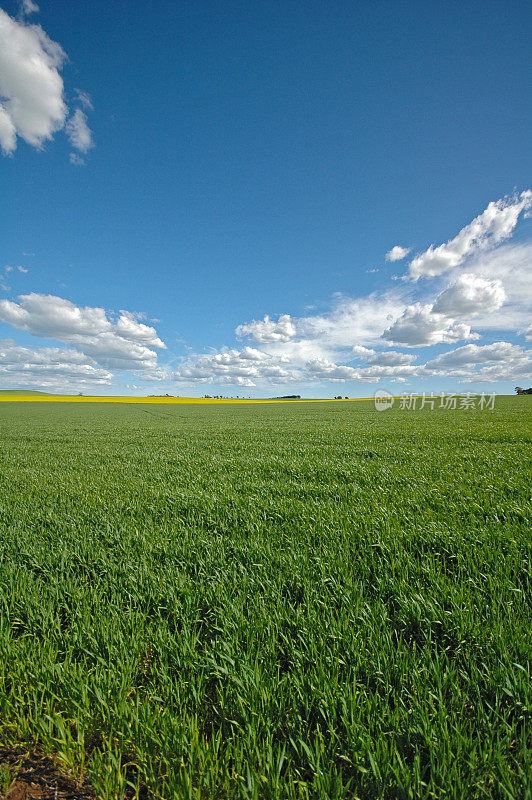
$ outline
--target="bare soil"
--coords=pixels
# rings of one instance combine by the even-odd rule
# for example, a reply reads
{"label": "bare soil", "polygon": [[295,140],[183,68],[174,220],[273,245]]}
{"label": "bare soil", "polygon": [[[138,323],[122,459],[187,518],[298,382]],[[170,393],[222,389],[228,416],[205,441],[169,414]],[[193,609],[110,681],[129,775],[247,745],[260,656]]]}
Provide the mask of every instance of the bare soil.
{"label": "bare soil", "polygon": [[[8,748],[0,745],[0,774],[4,780],[4,785],[0,786],[1,800],[29,800],[35,798],[41,800],[95,800],[95,792],[85,780],[80,786],[64,771],[59,768],[52,758],[43,755],[36,750],[22,747]],[[5,780],[13,777],[5,793]]]}

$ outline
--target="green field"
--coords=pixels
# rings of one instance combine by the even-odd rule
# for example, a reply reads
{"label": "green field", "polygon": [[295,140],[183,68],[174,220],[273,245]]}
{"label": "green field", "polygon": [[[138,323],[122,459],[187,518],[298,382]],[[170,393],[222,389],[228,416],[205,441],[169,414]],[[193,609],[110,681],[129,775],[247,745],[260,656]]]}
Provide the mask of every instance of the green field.
{"label": "green field", "polygon": [[2,402],[0,406],[0,710],[4,740],[36,742],[77,774],[87,773],[101,798],[121,798],[126,788],[156,798],[367,798],[530,798],[531,502],[532,397],[497,398],[495,411],[375,411],[370,403],[218,406],[157,406]]}

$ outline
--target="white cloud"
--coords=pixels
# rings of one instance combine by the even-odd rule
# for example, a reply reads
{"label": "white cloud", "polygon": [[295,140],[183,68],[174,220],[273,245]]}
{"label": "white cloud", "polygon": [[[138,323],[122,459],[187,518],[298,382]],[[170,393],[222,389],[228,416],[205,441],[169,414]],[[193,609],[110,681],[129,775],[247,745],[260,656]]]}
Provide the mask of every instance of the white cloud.
{"label": "white cloud", "polygon": [[277,321],[271,320],[267,314],[263,320],[255,321],[244,323],[238,326],[235,331],[237,338],[249,337],[255,341],[262,343],[280,341],[287,341],[295,336],[296,331],[289,314],[285,314],[279,316]]}
{"label": "white cloud", "polygon": [[407,248],[396,245],[391,250],[387,252],[385,257],[387,261],[391,262],[395,262],[404,259],[410,252],[412,248]]}
{"label": "white cloud", "polygon": [[19,303],[4,299],[0,301],[0,320],[39,337],[59,340],[76,348],[107,368],[128,369],[150,369],[156,365],[157,357],[155,350],[165,348],[165,343],[158,337],[154,328],[138,321],[135,315],[123,311],[116,321],[109,319],[104,309],[96,307],[80,307],[68,300],[55,296],[32,293],[18,297]]}
{"label": "white cloud", "polygon": [[28,273],[28,269],[21,266],[22,265],[17,265],[17,270],[21,273],[26,274]]}
{"label": "white cloud", "polygon": [[489,279],[473,273],[466,273],[457,275],[456,280],[440,293],[433,304],[423,304],[419,302],[408,305],[394,323],[384,331],[382,338],[411,347],[429,346],[440,343],[453,343],[461,340],[478,339],[480,334],[471,332],[470,325],[462,320],[483,314],[490,314],[500,309],[506,299],[506,293],[501,281],[497,279]]}
{"label": "white cloud", "polygon": [[364,358],[375,355],[375,350],[365,347],[361,345],[354,345],[352,348],[352,353],[356,356]]}
{"label": "white cloud", "polygon": [[484,213],[474,222],[481,233],[463,235],[442,247],[458,252],[455,242],[461,238],[462,255],[467,249],[467,272],[462,272],[461,262],[449,270],[447,287],[439,285],[435,300],[422,294],[414,283],[402,282],[387,291],[378,291],[360,298],[336,294],[328,311],[317,313],[309,308],[301,318],[285,314],[244,323],[236,327],[236,336],[249,341],[242,346],[189,356],[175,369],[157,363],[157,349],[165,346],[145,317],[124,310],[115,316],[98,307],[80,307],[63,298],[37,294],[21,295],[16,301],[0,300],[0,319],[34,335],[58,340],[76,349],[88,365],[98,369],[142,370],[143,379],[169,383],[238,386],[302,385],[318,382],[375,382],[382,379],[402,381],[446,376],[459,381],[525,379],[531,356],[505,341],[489,345],[465,345],[422,364],[409,352],[383,349],[386,341],[408,348],[465,342],[481,338],[470,326],[473,317],[478,331],[498,327],[531,336],[530,314],[532,291],[532,243],[501,244],[489,252],[488,245],[511,234],[519,211],[515,206],[529,202],[524,192],[519,199],[497,201],[487,222]]}
{"label": "white cloud", "polygon": [[314,359],[306,363],[306,372],[310,374],[311,378],[322,381],[333,382],[344,382],[347,380],[353,380],[358,378],[359,372],[353,367],[343,365],[339,365],[324,359]]}
{"label": "white cloud", "polygon": [[375,382],[384,378],[404,381],[410,378],[418,376],[423,376],[424,372],[422,366],[405,364],[391,365],[381,365],[378,364],[366,367],[360,370],[358,380],[365,382]]}
{"label": "white cloud", "polygon": [[[258,323],[247,323],[237,328],[237,334],[247,333],[253,336],[259,348],[283,369],[294,370],[302,374],[308,362],[321,361],[337,364],[339,360],[349,361],[355,356],[367,357],[375,353],[366,345],[381,344],[380,339],[383,332],[404,309],[405,305],[398,292],[388,292],[355,299],[339,295],[335,297],[334,305],[329,312],[294,318],[285,315],[276,322],[267,317]],[[278,322],[287,323],[287,328],[279,329]]]}
{"label": "white cloud", "polygon": [[416,373],[417,377],[437,377],[455,380],[459,383],[513,381],[527,380],[532,374],[532,351],[526,351],[520,346],[504,341],[500,341],[485,345],[479,345],[469,344],[441,354],[418,368]]}
{"label": "white cloud", "polygon": [[500,279],[490,280],[470,273],[466,273],[459,276],[456,282],[452,284],[439,295],[433,307],[433,311],[452,317],[476,315],[481,312],[492,312],[500,308],[506,299],[506,294]]}
{"label": "white cloud", "polygon": [[429,346],[440,343],[452,343],[473,338],[478,338],[478,334],[472,334],[470,326],[464,323],[456,323],[446,315],[433,312],[433,305],[416,303],[407,307],[402,315],[383,334],[383,339],[411,347]]}
{"label": "white cloud", "polygon": [[118,335],[113,331],[91,336],[73,335],[69,337],[64,337],[63,341],[78,348],[87,355],[91,357],[98,363],[111,369],[134,370],[142,370],[154,367],[157,362],[157,354],[148,347],[126,339]]}
{"label": "white cloud", "polygon": [[[529,315],[520,328],[524,332],[530,325],[530,301],[525,288],[531,281],[532,245],[500,245],[514,230],[518,215],[530,201],[531,193],[522,193],[520,197],[491,204],[483,214],[436,254],[435,258],[446,258],[444,269],[434,269],[434,276],[452,266],[449,284],[431,301],[416,292],[412,283],[402,283],[392,290],[375,292],[365,297],[348,297],[337,294],[330,311],[295,317],[285,314],[276,319],[267,317],[237,326],[236,335],[241,338],[248,337],[256,344],[247,355],[244,349],[192,356],[174,373],[177,381],[267,386],[275,381],[300,385],[318,382],[373,382],[383,379],[399,381],[449,376],[462,382],[511,379],[525,369],[528,356],[499,345],[467,345],[456,350],[445,367],[443,355],[426,364],[416,363],[413,354],[393,350],[381,351],[383,339],[407,347],[424,347],[480,339],[480,334],[471,330],[470,317],[481,331],[485,320],[502,315],[510,323],[515,319],[518,302],[521,323],[526,306]],[[461,273],[462,261],[467,258],[468,272]],[[432,267],[425,256],[428,276]],[[493,359],[504,353],[506,361]]]}
{"label": "white cloud", "polygon": [[529,353],[522,358],[510,363],[506,363],[502,362],[490,365],[468,375],[462,376],[462,382],[485,382],[489,383],[505,381],[515,382],[532,380],[532,355]]}
{"label": "white cloud", "polygon": [[[409,366],[414,356],[390,351],[377,355],[369,366],[361,368],[346,364],[337,363],[325,357],[310,358],[303,362],[283,357],[284,360],[259,350],[249,353],[250,347],[240,351],[233,349],[215,353],[195,356],[185,362],[173,374],[159,373],[159,380],[173,380],[178,382],[199,384],[262,386],[285,384],[297,385],[316,382],[342,383],[353,380],[367,382],[377,381],[381,377],[411,375],[421,368]],[[374,351],[365,349],[367,353],[374,355]]]}
{"label": "white cloud", "polygon": [[85,166],[86,164],[85,160],[80,156],[76,153],[70,153],[69,156],[69,160],[72,165],[77,166]]}
{"label": "white cloud", "polygon": [[227,376],[223,376],[216,381],[217,385],[224,386],[230,386],[243,387],[250,388],[255,386],[254,382],[250,379],[239,376],[235,377]]}
{"label": "white cloud", "polygon": [[337,295],[335,304],[329,313],[300,318],[295,322],[298,335],[303,339],[312,341],[321,350],[335,350],[339,348],[352,348],[359,345],[366,346],[378,343],[383,332],[396,317],[404,310],[405,304],[400,292],[385,292],[381,293],[373,293],[365,297],[353,298]]}
{"label": "white cloud", "polygon": [[4,155],[11,154],[16,148],[16,136],[17,132],[15,126],[2,102],[0,100],[0,146],[4,154]]}
{"label": "white cloud", "polygon": [[16,150],[18,136],[34,147],[39,148],[63,127],[67,110],[63,97],[63,82],[59,72],[66,57],[60,45],[50,39],[40,26],[27,24],[21,20],[15,20],[0,8],[0,145],[5,155],[10,155]]}
{"label": "white cloud", "polygon": [[87,124],[87,116],[79,107],[68,120],[66,124],[66,132],[68,137],[71,142],[72,146],[81,152],[85,153],[94,146],[91,131]]}
{"label": "white cloud", "polygon": [[220,385],[254,386],[258,383],[266,383],[274,384],[285,383],[296,378],[294,371],[286,369],[267,354],[261,351],[247,347],[242,350],[231,349],[211,354],[197,355],[186,361],[176,370],[171,375],[171,379],[179,382],[192,383],[212,383]]}
{"label": "white cloud", "polygon": [[504,341],[500,341],[487,345],[481,345],[469,344],[444,353],[431,360],[425,365],[427,369],[438,370],[445,368],[454,368],[466,365],[475,365],[503,361],[509,363],[516,359],[521,359],[524,354],[522,347]]}
{"label": "white cloud", "polygon": [[165,345],[158,336],[154,328],[138,321],[138,316],[130,312],[122,310],[120,316],[115,324],[115,332],[121,337],[127,340],[136,342],[150,347],[161,348],[165,348]]}
{"label": "white cloud", "polygon": [[[475,324],[482,329],[523,331],[528,326],[530,319],[530,311],[532,307],[532,242],[513,243],[501,245],[495,250],[488,253],[480,253],[468,263],[468,272],[489,280],[501,281],[507,298],[503,305],[498,310],[479,311]],[[459,274],[459,269],[451,275]]]}
{"label": "white cloud", "polygon": [[79,102],[86,108],[93,111],[93,106],[91,97],[88,93],[84,91],[79,89],[75,89],[76,97]]}
{"label": "white cloud", "polygon": [[[485,310],[498,308],[504,300],[504,289],[498,280],[468,273],[457,276],[453,283],[441,292],[434,303],[407,303],[412,291],[405,283],[395,291],[375,293],[358,299],[338,295],[330,312],[295,318],[285,314],[276,321],[269,318],[238,326],[237,334],[250,336],[258,343],[254,348],[226,350],[213,354],[192,356],[175,372],[175,380],[208,383],[237,383],[237,378],[257,385],[267,385],[276,381],[298,384],[320,381],[337,382],[352,380],[370,382],[385,378],[404,380],[440,373],[433,366],[428,374],[423,364],[413,364],[415,357],[410,353],[397,350],[380,351],[383,339],[408,347],[421,347],[444,343],[450,344],[480,338],[462,317],[476,315]],[[350,363],[361,359],[366,363],[362,365]]]}
{"label": "white cloud", "polygon": [[532,206],[532,191],[528,190],[510,198],[506,197],[490,203],[484,211],[458,233],[456,237],[437,247],[431,246],[424,252],[415,257],[409,264],[409,275],[415,281],[422,277],[436,276],[459,266],[469,257],[480,251],[496,246],[511,236],[515,228],[520,214]]}
{"label": "white cloud", "polygon": [[398,352],[399,351],[387,351],[376,354],[367,362],[369,365],[373,365],[386,367],[390,367],[410,365],[413,360],[415,360],[415,356],[411,354]]}
{"label": "white cloud", "polygon": [[[530,328],[530,302],[523,301],[525,285],[530,282],[532,245],[501,245],[489,253],[479,232],[468,261],[468,271],[462,274],[459,265],[451,271],[449,284],[431,301],[420,296],[412,283],[402,283],[392,290],[375,292],[365,297],[347,297],[337,293],[330,311],[295,317],[285,314],[276,319],[267,317],[237,326],[236,335],[241,338],[248,337],[256,344],[251,348],[224,350],[206,355],[191,355],[176,371],[173,378],[179,382],[266,386],[277,382],[301,385],[316,382],[372,382],[385,379],[401,381],[449,376],[459,381],[495,380],[497,375],[503,376],[503,362],[488,361],[496,352],[495,346],[490,349],[461,349],[451,360],[476,355],[478,362],[444,366],[444,362],[414,363],[415,359],[411,353],[392,350],[382,351],[383,340],[407,347],[418,348],[480,339],[480,333],[471,331],[470,318],[474,318],[481,331],[485,320],[505,314],[508,323],[516,317],[513,308],[518,302],[513,285],[516,272],[521,314],[528,310],[527,322],[521,325],[521,333]],[[504,200],[490,206],[492,215],[480,215],[484,236],[499,241],[513,227],[518,203]],[[509,376],[522,373],[524,361],[517,351],[505,351],[509,362],[504,365]],[[519,203],[528,202],[527,193],[522,193]]]}
{"label": "white cloud", "polygon": [[439,356],[425,364],[413,364],[414,356],[396,351],[386,351],[371,355],[364,366],[343,364],[326,357],[311,358],[301,364],[286,358],[282,363],[275,357],[258,350],[250,359],[250,354],[235,349],[204,355],[193,356],[185,362],[173,374],[163,369],[152,375],[153,379],[189,384],[210,384],[226,386],[267,386],[279,384],[291,384],[295,386],[316,383],[341,383],[352,381],[363,383],[374,383],[383,379],[403,382],[434,377],[452,378],[459,382],[463,382],[525,379],[531,367],[530,353],[525,352],[521,347],[505,342],[497,342],[491,345],[467,345]]}
{"label": "white cloud", "polygon": [[39,6],[32,0],[22,0],[21,5],[21,12],[24,16],[28,16],[34,13],[39,13]]}
{"label": "white cloud", "polygon": [[42,347],[34,349],[18,345],[11,340],[2,340],[0,344],[0,380],[3,386],[12,387],[63,390],[73,389],[78,391],[84,388],[99,387],[109,385],[113,377],[112,373],[99,367],[82,353],[70,349]]}
{"label": "white cloud", "polygon": [[247,361],[260,362],[268,360],[269,356],[265,353],[257,349],[253,348],[247,346],[242,349],[239,354],[241,358]]}
{"label": "white cloud", "polygon": [[12,325],[17,328],[45,338],[62,339],[65,335],[80,334],[91,335],[110,329],[111,324],[107,319],[103,308],[79,307],[65,299],[55,296],[32,293],[18,297],[19,303],[5,299],[0,301],[0,319]]}

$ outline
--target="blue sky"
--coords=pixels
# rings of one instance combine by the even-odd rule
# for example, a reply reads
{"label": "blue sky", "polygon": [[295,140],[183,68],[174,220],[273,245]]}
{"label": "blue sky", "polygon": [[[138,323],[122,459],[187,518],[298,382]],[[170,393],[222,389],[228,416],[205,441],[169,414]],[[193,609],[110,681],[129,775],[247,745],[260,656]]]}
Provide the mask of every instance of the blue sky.
{"label": "blue sky", "polygon": [[305,396],[369,396],[379,387],[394,391],[512,391],[515,384],[531,385],[532,233],[530,3],[519,2],[475,3],[388,2],[224,3],[76,3],[0,1],[0,197],[2,206],[0,268],[0,388],[32,388],[99,393],[263,396],[298,392]]}

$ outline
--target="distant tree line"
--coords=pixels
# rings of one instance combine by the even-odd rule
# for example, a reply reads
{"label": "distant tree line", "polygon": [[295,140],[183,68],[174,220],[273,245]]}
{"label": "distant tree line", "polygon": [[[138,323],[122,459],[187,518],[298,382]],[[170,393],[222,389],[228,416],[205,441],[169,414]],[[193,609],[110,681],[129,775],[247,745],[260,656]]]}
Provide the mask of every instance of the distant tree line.
{"label": "distant tree line", "polygon": [[515,390],[518,395],[532,395],[532,388],[525,389],[521,387],[517,386],[516,388],[515,386]]}

